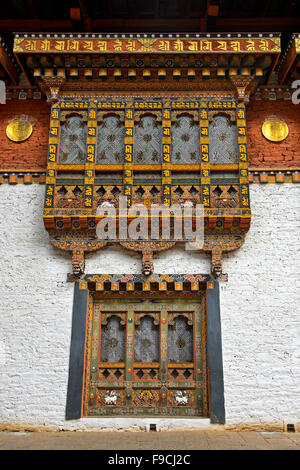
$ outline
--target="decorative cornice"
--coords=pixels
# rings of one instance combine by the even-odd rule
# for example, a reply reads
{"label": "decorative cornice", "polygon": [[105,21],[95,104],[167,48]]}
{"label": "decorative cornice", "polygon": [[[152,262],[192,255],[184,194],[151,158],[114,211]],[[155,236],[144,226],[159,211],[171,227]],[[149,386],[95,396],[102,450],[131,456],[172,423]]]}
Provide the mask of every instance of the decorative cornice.
{"label": "decorative cornice", "polygon": [[64,38],[74,38],[79,39],[94,38],[98,39],[100,38],[123,39],[160,38],[174,38],[172,39],[181,38],[209,38],[213,39],[224,38],[276,38],[281,37],[281,33],[277,32],[271,33],[245,33],[247,32],[239,33],[238,32],[230,33],[224,32],[220,33],[216,32],[212,33],[160,33],[87,33],[31,33],[21,32],[15,34],[15,38],[49,38],[59,39]]}
{"label": "decorative cornice", "polygon": [[26,170],[19,169],[10,170],[12,169],[7,170],[3,169],[5,170],[0,170],[0,184],[8,184],[12,185],[19,184],[31,184],[35,183],[40,184],[45,184],[46,180],[46,171],[33,169],[31,170],[26,169]]}
{"label": "decorative cornice", "polygon": [[283,85],[281,86],[271,86],[267,87],[261,86],[263,87],[258,87],[252,95],[251,94],[250,101],[255,100],[259,101],[260,100],[264,101],[285,100],[291,100],[292,96],[292,92],[289,86],[285,86]]}
{"label": "decorative cornice", "polygon": [[300,167],[295,168],[249,168],[249,183],[259,183],[263,184],[270,183],[300,183]]}
{"label": "decorative cornice", "polygon": [[[264,184],[269,183],[300,183],[300,167],[292,167],[288,168],[284,167],[267,168],[259,167],[249,168],[249,183],[260,183]],[[41,184],[45,184],[46,178],[46,171],[33,169],[31,170],[19,170],[5,169],[0,171],[0,184],[31,184],[36,183]]]}
{"label": "decorative cornice", "polygon": [[83,277],[79,284],[79,289],[86,289],[92,285],[96,291],[125,291],[132,291],[137,288],[136,283],[139,285],[142,291],[147,291],[157,285],[159,291],[174,290],[179,291],[183,291],[185,286],[189,286],[189,291],[196,291],[204,287],[208,283],[208,288],[213,288],[213,283],[216,279],[207,274],[153,274],[149,277],[146,277],[142,274],[88,274]]}
{"label": "decorative cornice", "polygon": [[239,53],[248,54],[280,54],[280,34],[259,35],[243,34],[218,34],[208,33],[204,35],[200,34],[161,34],[157,35],[137,34],[60,34],[16,34],[14,40],[14,53],[18,54],[22,53],[33,54],[37,53],[46,54],[73,54],[77,53],[84,54],[98,53],[103,54],[128,54],[133,53],[137,54],[144,53],[167,54],[171,53],[182,54],[210,54],[214,53],[221,54],[235,54]]}
{"label": "decorative cornice", "polygon": [[7,86],[9,87],[6,87],[6,100],[27,100],[29,99],[40,100],[42,97],[41,91],[36,87],[11,86]]}
{"label": "decorative cornice", "polygon": [[286,48],[281,55],[277,65],[276,70],[278,74],[280,84],[288,83],[291,81],[291,77],[293,73],[293,71],[299,60],[300,48],[300,33],[294,33],[291,37],[289,42]]}
{"label": "decorative cornice", "polygon": [[18,76],[21,71],[20,67],[17,63],[16,59],[12,53],[2,37],[0,35],[0,65],[5,75],[6,75],[10,78],[8,80],[9,84],[12,80],[12,83],[16,84],[18,80]]}

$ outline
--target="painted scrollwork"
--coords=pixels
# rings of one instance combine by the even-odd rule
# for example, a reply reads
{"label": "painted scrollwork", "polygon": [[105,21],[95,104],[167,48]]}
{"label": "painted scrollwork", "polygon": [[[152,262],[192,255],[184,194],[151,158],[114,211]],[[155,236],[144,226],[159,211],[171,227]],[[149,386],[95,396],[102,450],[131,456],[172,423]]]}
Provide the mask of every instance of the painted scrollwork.
{"label": "painted scrollwork", "polygon": [[191,326],[193,325],[193,317],[191,313],[189,312],[177,312],[173,313],[169,313],[168,318],[169,325],[175,326],[174,325],[174,321],[177,317],[181,316],[185,318],[186,318],[187,322],[188,325]]}
{"label": "painted scrollwork", "polygon": [[156,111],[152,110],[151,111],[147,110],[141,110],[139,111],[135,110],[134,115],[134,119],[136,123],[140,122],[141,118],[145,116],[151,116],[155,118],[158,122],[161,122],[162,120],[162,112],[159,110]]}
{"label": "painted scrollwork", "polygon": [[155,390],[135,390],[134,389],[132,398],[133,406],[142,407],[152,407],[159,406],[160,400],[160,396],[159,391]]}
{"label": "painted scrollwork", "polygon": [[72,261],[73,273],[74,279],[69,274],[69,280],[74,280],[80,277],[84,274],[85,264],[85,252],[91,252],[96,251],[105,247],[107,242],[100,240],[88,233],[82,232],[55,232],[50,234],[50,240],[53,246],[62,250],[67,251],[72,253]]}
{"label": "painted scrollwork", "polygon": [[195,122],[199,122],[199,112],[196,110],[192,110],[186,111],[186,110],[184,111],[172,111],[171,117],[172,119],[172,123],[176,122],[177,119],[182,116],[186,116],[191,117],[194,121]]}
{"label": "painted scrollwork", "polygon": [[108,319],[113,316],[117,316],[120,320],[120,325],[123,325],[123,327],[126,323],[126,315],[125,313],[105,312],[101,312],[101,325],[105,325],[106,326],[108,322]]}
{"label": "painted scrollwork", "polygon": [[65,111],[61,111],[60,119],[61,123],[65,123],[69,117],[76,116],[78,116],[82,118],[83,122],[85,122],[86,123],[88,119],[87,111],[83,110],[69,111],[71,110],[63,110]]}
{"label": "painted scrollwork", "polygon": [[141,319],[146,316],[151,317],[153,320],[153,324],[155,325],[159,325],[159,315],[158,313],[154,313],[147,312],[143,313],[135,314],[135,326],[140,325]]}

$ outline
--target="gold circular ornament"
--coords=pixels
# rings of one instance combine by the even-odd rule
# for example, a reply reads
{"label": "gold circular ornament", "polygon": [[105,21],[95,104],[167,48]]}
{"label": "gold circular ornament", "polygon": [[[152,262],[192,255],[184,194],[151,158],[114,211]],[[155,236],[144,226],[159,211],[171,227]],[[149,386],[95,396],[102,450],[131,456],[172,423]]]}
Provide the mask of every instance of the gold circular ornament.
{"label": "gold circular ornament", "polygon": [[15,142],[20,142],[24,141],[30,137],[32,133],[33,129],[32,125],[28,120],[22,119],[14,119],[14,120],[10,122],[7,126],[6,130],[6,134],[9,139]]}
{"label": "gold circular ornament", "polygon": [[271,117],[267,119],[263,122],[262,128],[262,132],[265,138],[273,142],[280,142],[284,140],[288,136],[289,130],[289,129],[285,121],[276,117]]}

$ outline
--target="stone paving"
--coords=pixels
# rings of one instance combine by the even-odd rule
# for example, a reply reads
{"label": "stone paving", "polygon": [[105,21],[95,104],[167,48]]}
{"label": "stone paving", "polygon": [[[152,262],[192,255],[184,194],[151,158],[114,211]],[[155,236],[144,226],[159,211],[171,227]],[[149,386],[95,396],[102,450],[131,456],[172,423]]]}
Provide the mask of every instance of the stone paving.
{"label": "stone paving", "polygon": [[157,452],[161,450],[284,450],[300,450],[300,433],[266,432],[202,431],[168,431],[164,432],[0,432],[0,450],[106,450],[110,451],[127,450],[149,450]]}

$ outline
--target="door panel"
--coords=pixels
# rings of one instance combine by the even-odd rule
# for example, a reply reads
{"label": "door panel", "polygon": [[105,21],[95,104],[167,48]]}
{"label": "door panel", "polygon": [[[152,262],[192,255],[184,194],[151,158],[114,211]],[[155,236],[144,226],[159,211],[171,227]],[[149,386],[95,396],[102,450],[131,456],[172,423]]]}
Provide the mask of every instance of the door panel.
{"label": "door panel", "polygon": [[87,337],[84,412],[85,416],[122,415],[207,416],[206,346],[205,337],[205,302],[203,298],[194,300],[182,299],[129,300],[123,301],[94,299],[89,309],[88,326],[90,333]]}

